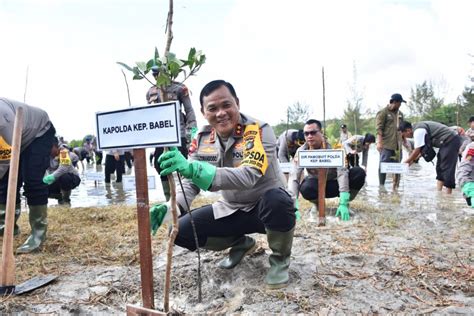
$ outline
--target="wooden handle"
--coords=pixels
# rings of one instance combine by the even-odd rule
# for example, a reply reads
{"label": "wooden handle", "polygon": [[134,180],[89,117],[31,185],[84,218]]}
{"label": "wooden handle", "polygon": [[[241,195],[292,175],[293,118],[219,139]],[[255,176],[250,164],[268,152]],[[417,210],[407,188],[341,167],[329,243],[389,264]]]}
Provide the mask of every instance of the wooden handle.
{"label": "wooden handle", "polygon": [[16,111],[16,115],[14,123],[14,129],[12,141],[12,150],[10,162],[9,173],[7,198],[5,220],[5,225],[2,249],[2,260],[0,281],[0,285],[5,286],[12,286],[15,282],[15,259],[13,253],[13,235],[16,200],[16,192],[18,177],[18,172],[21,147],[21,141],[23,126],[23,107],[18,107]]}

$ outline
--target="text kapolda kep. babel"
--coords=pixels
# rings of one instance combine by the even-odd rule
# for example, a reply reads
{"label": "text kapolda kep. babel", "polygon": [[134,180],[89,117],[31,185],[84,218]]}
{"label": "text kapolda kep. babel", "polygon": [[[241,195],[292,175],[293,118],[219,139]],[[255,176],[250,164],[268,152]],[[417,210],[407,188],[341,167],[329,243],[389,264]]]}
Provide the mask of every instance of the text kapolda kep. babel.
{"label": "text kapolda kep. babel", "polygon": [[115,126],[103,127],[103,134],[122,133],[126,132],[139,131],[158,129],[165,128],[175,128],[171,120],[163,120],[161,121],[152,121],[147,123],[145,122],[133,124],[127,124],[119,125]]}

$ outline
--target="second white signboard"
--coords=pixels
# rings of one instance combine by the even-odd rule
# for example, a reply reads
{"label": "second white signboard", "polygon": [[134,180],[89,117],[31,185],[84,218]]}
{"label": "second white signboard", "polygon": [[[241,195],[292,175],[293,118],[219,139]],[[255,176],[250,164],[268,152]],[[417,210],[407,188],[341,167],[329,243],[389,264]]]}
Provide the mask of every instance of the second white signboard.
{"label": "second white signboard", "polygon": [[298,153],[298,159],[299,167],[304,168],[335,168],[344,166],[344,154],[343,150],[322,149],[320,150],[300,150]]}

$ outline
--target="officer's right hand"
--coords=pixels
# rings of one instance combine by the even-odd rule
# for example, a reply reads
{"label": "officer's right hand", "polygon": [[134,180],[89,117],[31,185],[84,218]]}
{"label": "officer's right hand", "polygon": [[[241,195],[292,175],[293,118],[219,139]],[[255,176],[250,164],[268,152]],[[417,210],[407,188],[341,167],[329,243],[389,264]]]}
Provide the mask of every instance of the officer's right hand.
{"label": "officer's right hand", "polygon": [[158,159],[158,161],[162,170],[160,173],[161,176],[165,176],[170,174],[175,171],[179,172],[186,178],[191,178],[193,174],[188,161],[187,160],[176,147],[172,147],[170,150],[162,154]]}
{"label": "officer's right hand", "polygon": [[158,229],[161,225],[170,221],[171,217],[171,211],[170,202],[168,202],[164,204],[159,204],[155,205],[150,208],[150,228],[153,235],[155,235]]}

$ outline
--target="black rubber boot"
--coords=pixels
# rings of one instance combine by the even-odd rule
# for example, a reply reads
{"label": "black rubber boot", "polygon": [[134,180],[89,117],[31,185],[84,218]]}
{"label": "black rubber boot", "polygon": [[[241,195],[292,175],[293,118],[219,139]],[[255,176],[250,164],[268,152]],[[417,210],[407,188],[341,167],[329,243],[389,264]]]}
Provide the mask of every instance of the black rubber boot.
{"label": "black rubber boot", "polygon": [[71,190],[61,190],[62,202],[61,201],[60,203],[58,199],[58,205],[59,204],[67,206],[71,206],[71,202],[70,198],[71,194]]}
{"label": "black rubber boot", "polygon": [[47,205],[38,205],[34,206],[30,206],[29,219],[30,224],[31,228],[31,235],[27,239],[24,244],[17,249],[17,253],[29,253],[39,249],[42,244],[46,238],[47,226]]}
{"label": "black rubber boot", "polygon": [[[5,227],[6,205],[4,204],[0,204],[0,236],[3,236]],[[20,204],[16,204],[15,212],[14,225],[14,236],[16,236],[20,234],[20,228],[17,223],[21,213],[21,208]]]}
{"label": "black rubber boot", "polygon": [[277,289],[285,287],[288,283],[289,279],[289,272],[290,258],[293,239],[294,232],[294,228],[289,231],[285,232],[273,231],[266,228],[268,244],[273,253],[269,256],[270,268],[265,279],[268,289]]}

